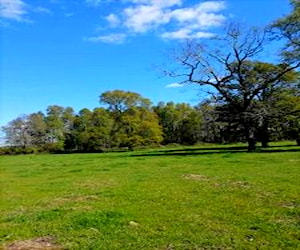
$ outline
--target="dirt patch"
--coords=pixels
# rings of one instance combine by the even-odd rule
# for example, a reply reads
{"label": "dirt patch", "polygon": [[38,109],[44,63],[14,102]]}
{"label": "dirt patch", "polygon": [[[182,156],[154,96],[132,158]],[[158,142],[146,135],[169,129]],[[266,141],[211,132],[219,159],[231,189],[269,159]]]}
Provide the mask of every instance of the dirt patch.
{"label": "dirt patch", "polygon": [[283,202],[279,203],[279,206],[284,208],[293,209],[297,208],[299,205],[297,202],[291,201],[289,202],[288,200],[287,202]]}
{"label": "dirt patch", "polygon": [[52,250],[61,250],[64,248],[56,244],[54,237],[47,236],[43,237],[21,241],[17,241],[13,242],[5,247],[3,248],[6,250],[45,250],[43,249]]}
{"label": "dirt patch", "polygon": [[56,198],[52,200],[52,203],[56,205],[63,205],[70,202],[87,202],[97,200],[99,199],[98,196],[94,195],[87,195],[85,196],[69,196]]}
{"label": "dirt patch", "polygon": [[207,176],[195,174],[185,174],[182,176],[186,179],[200,181],[208,181],[209,179]]}
{"label": "dirt patch", "polygon": [[74,186],[85,189],[90,190],[97,190],[105,188],[114,187],[118,184],[115,181],[111,180],[104,180],[98,181],[100,180],[93,180],[95,181],[91,181],[76,183],[74,183]]}
{"label": "dirt patch", "polygon": [[70,198],[74,201],[81,202],[86,202],[94,200],[98,200],[98,196],[94,195],[89,195],[85,196],[79,196],[72,198],[74,199]]}
{"label": "dirt patch", "polygon": [[234,181],[236,182],[231,182],[231,186],[242,188],[248,188],[250,187],[250,183],[246,181]]}

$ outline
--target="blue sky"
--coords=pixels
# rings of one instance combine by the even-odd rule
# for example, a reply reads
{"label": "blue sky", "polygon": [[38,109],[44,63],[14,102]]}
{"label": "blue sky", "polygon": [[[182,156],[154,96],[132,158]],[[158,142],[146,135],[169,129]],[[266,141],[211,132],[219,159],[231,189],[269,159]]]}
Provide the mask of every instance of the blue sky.
{"label": "blue sky", "polygon": [[44,110],[50,105],[72,106],[76,112],[83,108],[93,109],[99,105],[99,94],[109,90],[118,89],[134,91],[152,100],[155,105],[159,101],[187,102],[195,104],[201,101],[201,93],[197,86],[178,87],[175,79],[162,77],[156,69],[165,61],[165,53],[179,41],[188,38],[206,39],[219,29],[230,19],[235,19],[251,25],[265,25],[289,12],[289,0],[235,0],[213,1],[189,0],[0,0],[1,57],[0,62],[0,125],[4,125],[18,116]]}

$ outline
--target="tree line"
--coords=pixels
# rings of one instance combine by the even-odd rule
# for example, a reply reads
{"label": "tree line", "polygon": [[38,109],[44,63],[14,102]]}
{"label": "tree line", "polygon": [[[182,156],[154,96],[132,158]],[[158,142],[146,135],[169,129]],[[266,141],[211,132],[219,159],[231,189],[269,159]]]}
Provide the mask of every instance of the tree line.
{"label": "tree line", "polygon": [[[137,93],[115,90],[102,93],[99,101],[107,107],[98,107],[92,110],[85,108],[76,113],[71,107],[63,107],[56,105],[48,106],[46,113],[38,112],[21,116],[13,120],[3,127],[9,148],[2,148],[2,153],[60,152],[99,152],[117,149],[132,149],[136,147],[172,144],[172,143],[190,145],[201,142],[218,143],[245,142],[247,139],[239,122],[234,120],[227,112],[229,108],[225,105],[217,105],[209,100],[203,102],[196,106],[192,106],[186,103],[160,102],[155,106],[151,105],[151,101]],[[296,140],[300,144],[300,126],[298,113],[290,112],[300,104],[300,97],[284,93],[273,109],[273,113],[281,113],[288,109],[290,114],[279,119],[276,114],[268,119],[268,127],[265,123],[257,121],[255,125],[256,138],[266,147],[269,141],[280,140]]]}
{"label": "tree line", "polygon": [[[233,142],[248,142],[248,151],[256,149],[256,142],[261,142],[263,147],[267,147],[270,141],[279,140],[295,140],[300,146],[300,77],[299,73],[300,61],[300,0],[291,0],[292,12],[265,28],[246,28],[236,24],[228,24],[224,33],[205,40],[191,40],[178,47],[172,54],[172,60],[169,65],[170,69],[164,69],[167,76],[179,78],[182,83],[198,84],[207,94],[208,98],[195,107],[185,103],[161,103],[153,107],[150,100],[137,93],[118,90],[108,91],[100,95],[100,103],[105,106],[93,110],[83,109],[76,114],[72,108],[54,105],[47,108],[46,113],[39,112],[19,117],[3,127],[9,147],[6,152],[20,151],[25,152],[34,150],[51,152],[66,151],[94,152],[124,148],[132,149],[136,147],[174,143],[183,144],[194,144],[198,142],[226,143]],[[280,40],[286,43],[280,51],[274,51],[274,46],[270,48],[269,43]],[[262,59],[280,53],[280,59],[271,63]]]}

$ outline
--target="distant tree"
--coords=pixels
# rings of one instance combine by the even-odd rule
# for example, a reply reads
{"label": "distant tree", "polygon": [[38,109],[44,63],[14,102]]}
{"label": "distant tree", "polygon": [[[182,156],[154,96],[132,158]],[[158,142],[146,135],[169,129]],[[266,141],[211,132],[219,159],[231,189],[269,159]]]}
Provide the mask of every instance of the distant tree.
{"label": "distant tree", "polygon": [[93,126],[92,117],[92,113],[89,109],[85,108],[81,110],[80,110],[78,115],[75,117],[74,124],[74,128],[72,132],[67,138],[65,145],[66,149],[71,150],[89,151],[90,149],[89,143],[91,137],[89,131]]}
{"label": "distant tree", "polygon": [[31,140],[31,144],[34,146],[38,147],[42,147],[47,141],[47,126],[45,120],[45,115],[41,112],[36,112],[38,113],[33,113],[28,116],[28,126],[29,128],[28,133],[30,134]]}
{"label": "distant tree", "polygon": [[139,94],[134,92],[118,90],[112,90],[114,91],[109,91],[105,92],[100,95],[100,103],[108,106],[108,110],[109,110],[115,113],[121,113],[133,107],[142,107],[149,108],[151,104],[150,100],[146,98],[144,98]]}
{"label": "distant tree", "polygon": [[192,107],[188,104],[184,103],[180,103],[176,104],[172,102],[165,103],[161,102],[153,109],[158,114],[160,124],[163,128],[163,134],[164,138],[163,143],[166,144],[170,143],[189,144],[194,144],[200,140],[200,134],[201,120],[200,115],[197,110]]}
{"label": "distant tree", "polygon": [[9,122],[7,126],[5,126],[2,128],[6,135],[6,143],[11,146],[20,147],[24,149],[30,145],[31,143],[31,138],[29,132],[28,116],[24,115],[23,115]]}
{"label": "distant tree", "polygon": [[151,109],[151,101],[136,93],[127,91],[115,90],[106,92],[100,95],[100,103],[108,106],[108,111],[110,111],[114,121],[112,127],[110,135],[110,140],[113,146],[117,147],[124,146],[132,148],[132,147],[142,145],[148,145],[154,143],[159,143],[161,140],[161,130],[156,116]]}
{"label": "distant tree", "polygon": [[50,150],[63,150],[64,148],[64,143],[66,136],[66,134],[70,133],[72,129],[74,118],[74,112],[72,108],[70,107],[65,108],[57,105],[52,105],[47,108],[45,120],[47,129],[47,138],[50,148]]}
{"label": "distant tree", "polygon": [[[275,105],[274,110],[275,110],[274,115],[272,118],[272,124],[275,125],[272,130],[273,134],[270,134],[278,140],[288,139],[289,140],[295,140],[300,147],[300,92],[298,88],[298,90],[294,90],[283,92],[278,94]],[[299,91],[296,94],[295,91]]]}
{"label": "distant tree", "polygon": [[101,108],[97,108],[92,111],[85,109],[81,110],[76,118],[74,122],[74,127],[71,134],[68,138],[65,143],[67,148],[86,152],[97,151],[105,149],[111,147],[110,132],[112,128],[113,120],[109,112]]}
{"label": "distant tree", "polygon": [[122,129],[117,133],[121,140],[121,146],[129,147],[131,149],[137,146],[141,146],[154,145],[159,144],[162,140],[162,129],[160,125],[159,126],[159,121],[157,115],[151,109],[143,107],[132,107],[124,112],[122,119]]}
{"label": "distant tree", "polygon": [[64,108],[60,106],[56,105],[55,105],[47,107],[46,115],[47,114],[45,119],[47,126],[48,143],[57,143],[63,140],[63,136],[64,136],[63,132],[64,126],[62,118],[62,116]]}
{"label": "distant tree", "polygon": [[239,126],[235,126],[238,124],[236,122],[232,122],[232,118],[228,112],[228,107],[225,105],[218,105],[213,101],[209,100],[205,100],[196,107],[197,110],[200,115],[202,123],[201,122],[200,136],[200,140],[204,142],[215,143],[225,143],[232,142],[241,141],[241,130]]}

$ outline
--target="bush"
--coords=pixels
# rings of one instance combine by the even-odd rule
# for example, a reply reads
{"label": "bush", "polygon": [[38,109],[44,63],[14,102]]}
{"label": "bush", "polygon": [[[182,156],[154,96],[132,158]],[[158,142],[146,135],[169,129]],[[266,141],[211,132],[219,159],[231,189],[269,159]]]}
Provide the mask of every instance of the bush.
{"label": "bush", "polygon": [[22,147],[11,146],[7,146],[5,147],[1,147],[0,150],[0,155],[10,155],[27,154],[33,154],[37,152],[37,149],[33,147],[24,148]]}

